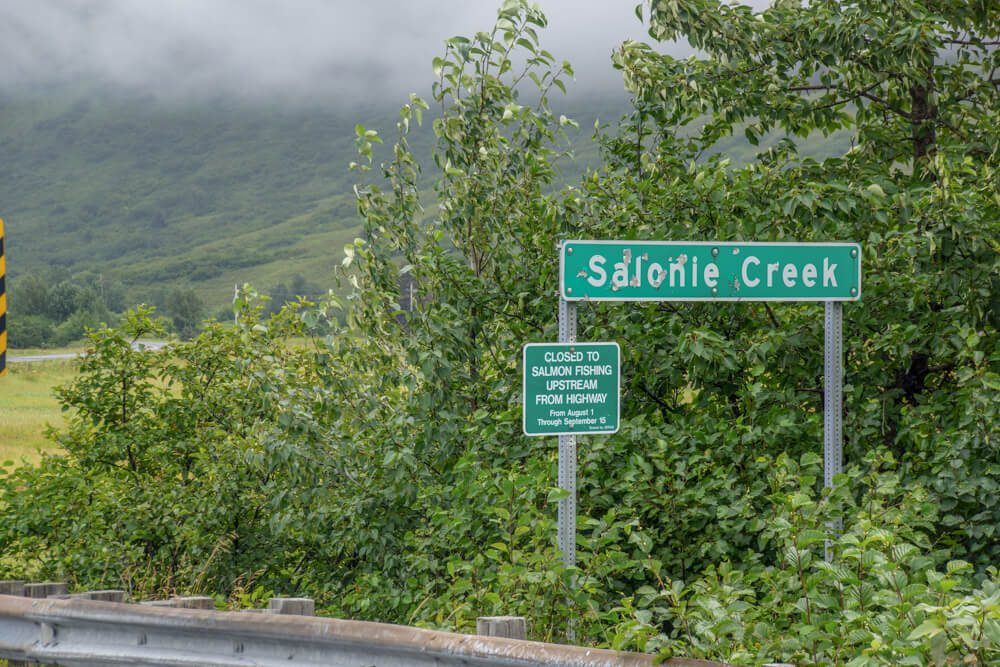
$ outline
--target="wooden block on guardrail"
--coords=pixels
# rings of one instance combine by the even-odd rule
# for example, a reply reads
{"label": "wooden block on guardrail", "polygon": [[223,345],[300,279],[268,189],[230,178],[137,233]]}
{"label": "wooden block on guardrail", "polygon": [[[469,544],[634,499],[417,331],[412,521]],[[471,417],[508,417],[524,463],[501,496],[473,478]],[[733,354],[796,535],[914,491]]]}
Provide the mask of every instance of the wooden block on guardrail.
{"label": "wooden block on guardrail", "polygon": [[64,595],[68,594],[68,584],[64,582],[46,582],[44,583],[28,583],[24,584],[24,597],[35,598],[45,598],[56,595]]}
{"label": "wooden block on guardrail", "polygon": [[98,601],[121,602],[125,602],[125,591],[117,589],[107,589],[103,590],[88,591],[79,593],[55,596],[48,596],[50,597],[68,599],[82,599]]}
{"label": "wooden block on guardrail", "polygon": [[496,617],[481,617],[477,618],[477,635],[495,637],[499,637],[526,640],[526,620],[524,617],[512,616],[498,616]]}
{"label": "wooden block on guardrail", "polygon": [[192,596],[179,598],[182,602],[182,607],[188,609],[215,610],[215,599],[210,596]]}
{"label": "wooden block on guardrail", "polygon": [[19,596],[24,597],[24,588],[25,582],[22,580],[0,580],[0,594]]}
{"label": "wooden block on guardrail", "polygon": [[309,598],[290,598],[273,597],[269,599],[268,608],[268,612],[272,614],[310,616],[314,616],[314,600]]}
{"label": "wooden block on guardrail", "polygon": [[143,600],[140,604],[149,606],[191,609],[215,610],[215,602],[214,598],[207,596],[191,596],[189,597],[177,597],[164,600]]}

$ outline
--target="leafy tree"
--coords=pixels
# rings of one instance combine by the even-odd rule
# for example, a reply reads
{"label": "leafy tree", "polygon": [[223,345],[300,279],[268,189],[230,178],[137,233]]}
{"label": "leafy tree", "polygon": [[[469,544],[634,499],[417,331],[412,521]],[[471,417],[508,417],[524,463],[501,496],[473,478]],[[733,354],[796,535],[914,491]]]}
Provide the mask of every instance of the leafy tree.
{"label": "leafy tree", "polygon": [[40,576],[61,576],[83,584],[125,586],[139,596],[184,591],[224,593],[262,581],[297,591],[294,581],[326,538],[306,516],[325,475],[317,432],[306,429],[308,405],[289,402],[315,381],[306,364],[310,353],[288,349],[287,338],[301,332],[301,322],[290,309],[263,326],[248,300],[240,301],[240,327],[212,324],[192,343],[179,343],[161,352],[133,348],[136,339],[165,336],[166,321],[152,319],[149,308],[129,313],[119,329],[102,328],[91,333],[92,352],[82,361],[80,377],[58,390],[64,406],[73,409],[65,428],[50,434],[65,451],[45,457],[39,467],[24,465],[2,480],[7,519],[0,530],[3,553],[33,561],[32,549],[43,544]]}
{"label": "leafy tree", "polygon": [[[949,511],[940,521],[940,537],[982,566],[997,559],[1000,535],[987,525],[1000,518],[1000,507],[991,498],[996,481],[996,426],[988,398],[995,390],[998,287],[996,133],[988,130],[996,121],[999,16],[984,3],[850,2],[777,3],[765,12],[703,0],[655,2],[650,3],[650,34],[658,39],[686,38],[707,56],[680,60],[661,55],[645,44],[626,43],[614,58],[638,106],[625,137],[610,145],[615,162],[639,197],[628,215],[657,222],[656,232],[682,238],[849,239],[865,242],[865,297],[860,307],[848,306],[847,458],[859,462],[871,448],[883,446],[895,452],[913,480],[933,487]],[[818,371],[808,354],[787,347],[788,334],[749,323],[734,323],[723,308],[706,329],[731,343],[718,354],[736,354],[726,381],[704,380],[732,404],[734,414],[756,422],[762,402],[780,396],[808,411]],[[750,142],[774,130],[785,137],[745,169],[724,171],[720,159],[691,170],[692,182],[663,188],[655,183],[701,155],[742,122]],[[796,154],[795,137],[849,130],[855,147],[845,155],[818,163]],[[771,382],[741,377],[762,345],[772,346],[783,372]],[[781,328],[815,329],[793,311],[781,319]],[[702,127],[684,139],[679,129],[699,122]],[[984,524],[970,533],[968,520]],[[772,325],[780,322],[767,307]]]}
{"label": "leafy tree", "polygon": [[[66,320],[55,327],[51,337],[51,342],[57,346],[62,346],[85,339],[88,330],[95,329],[103,325],[107,326],[110,318],[102,316],[102,308],[91,308],[82,307],[76,311]],[[103,313],[107,315],[106,308]],[[99,305],[103,307],[103,301]]]}
{"label": "leafy tree", "polygon": [[297,272],[292,276],[290,284],[281,282],[266,291],[269,298],[265,308],[266,313],[273,315],[281,311],[286,305],[294,303],[301,297],[311,302],[319,299],[325,291],[317,285],[308,282],[306,278]]}
{"label": "leafy tree", "polygon": [[48,309],[48,315],[57,322],[61,322],[69,318],[80,306],[84,296],[83,289],[71,280],[64,280],[52,286],[48,291],[47,299]]}
{"label": "leafy tree", "polygon": [[44,346],[52,342],[54,331],[54,326],[52,321],[42,315],[23,315],[19,313],[7,317],[8,329],[8,345],[13,348],[27,348]]}
{"label": "leafy tree", "polygon": [[[652,31],[663,38],[684,34],[708,56],[679,62],[641,44],[628,43],[614,56],[637,107],[616,132],[602,138],[606,167],[585,177],[580,188],[554,197],[534,187],[551,177],[555,117],[548,114],[547,79],[535,73],[540,103],[532,109],[490,69],[495,48],[490,34],[449,43],[455,58],[437,60],[439,215],[428,227],[417,225],[416,171],[404,134],[419,102],[404,107],[394,162],[386,164],[387,190],[364,184],[357,190],[367,235],[347,254],[362,288],[352,311],[367,332],[408,362],[408,423],[423,425],[415,432],[385,422],[377,435],[445,472],[468,452],[527,463],[544,454],[517,434],[517,355],[523,342],[554,339],[555,242],[559,237],[825,241],[859,240],[865,245],[865,300],[847,308],[846,458],[864,468],[868,452],[887,450],[908,488],[925,490],[941,508],[927,541],[973,563],[981,578],[997,554],[997,425],[998,347],[992,320],[998,253],[995,155],[988,130],[995,121],[993,18],[962,3],[931,11],[921,5],[814,3],[805,8],[782,3],[760,15],[712,2],[654,2]],[[600,573],[603,561],[590,540],[611,533],[627,534],[633,557],[684,580],[723,560],[780,566],[782,548],[760,518],[775,510],[766,480],[773,461],[783,454],[798,457],[821,448],[822,318],[816,305],[718,304],[581,307],[581,339],[620,341],[625,349],[623,430],[617,436],[590,439],[580,450],[581,573]],[[765,137],[771,145],[746,166],[735,167],[711,149],[742,122],[751,141]],[[854,148],[822,162],[797,154],[796,138],[835,131],[850,132]],[[399,329],[386,316],[396,313],[399,262],[431,296]],[[626,559],[602,592],[634,590],[648,576]],[[357,169],[364,170],[375,136],[360,127]],[[958,119],[955,104],[976,106]],[[936,59],[913,58],[934,46]]]}
{"label": "leafy tree", "polygon": [[91,310],[104,311],[119,313],[126,309],[125,287],[120,280],[107,277],[102,273],[91,271],[84,271],[74,274],[73,278],[80,286],[85,287],[92,291],[94,296],[89,298],[93,301],[85,307]]}
{"label": "leafy tree", "polygon": [[189,340],[197,333],[204,308],[204,304],[201,299],[193,289],[174,288],[167,294],[164,309],[173,324],[174,329],[183,340]]}
{"label": "leafy tree", "polygon": [[48,312],[48,287],[42,279],[32,274],[27,274],[10,281],[10,310],[24,316],[45,316]]}

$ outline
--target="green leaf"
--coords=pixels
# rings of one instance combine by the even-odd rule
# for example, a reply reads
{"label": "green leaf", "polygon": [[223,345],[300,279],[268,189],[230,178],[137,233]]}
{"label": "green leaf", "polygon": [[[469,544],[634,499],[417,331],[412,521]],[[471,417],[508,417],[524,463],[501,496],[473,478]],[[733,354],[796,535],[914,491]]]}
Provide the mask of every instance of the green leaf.
{"label": "green leaf", "polygon": [[570,494],[567,490],[560,488],[551,488],[548,493],[547,500],[550,503],[557,502],[569,498]]}
{"label": "green leaf", "polygon": [[927,619],[914,629],[907,637],[907,641],[913,641],[927,637],[932,637],[942,631],[943,629],[939,622],[934,619]]}

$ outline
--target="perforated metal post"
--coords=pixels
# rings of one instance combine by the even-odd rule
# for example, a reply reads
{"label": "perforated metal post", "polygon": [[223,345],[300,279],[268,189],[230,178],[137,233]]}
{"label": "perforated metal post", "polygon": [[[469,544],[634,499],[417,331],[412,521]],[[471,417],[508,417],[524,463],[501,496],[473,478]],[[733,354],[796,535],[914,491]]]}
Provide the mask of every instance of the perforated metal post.
{"label": "perforated metal post", "polygon": [[[842,449],[843,437],[842,419],[843,409],[843,338],[842,334],[843,306],[841,302],[828,302],[825,305],[824,328],[825,332],[824,353],[824,485],[832,488],[834,476],[842,473],[843,457]],[[831,561],[830,545],[827,541],[825,552],[826,560]],[[828,526],[835,531],[841,527],[839,521]]]}
{"label": "perforated metal post", "polygon": [[[558,530],[557,537],[558,547],[562,552],[564,566],[568,568],[575,566],[576,558],[576,535],[575,531],[576,519],[576,480],[577,458],[575,435],[559,435],[558,440],[559,447],[558,468],[558,483],[560,488],[568,492],[568,496],[558,502]],[[560,297],[559,304],[559,343],[577,343],[577,312],[575,303],[567,302]]]}

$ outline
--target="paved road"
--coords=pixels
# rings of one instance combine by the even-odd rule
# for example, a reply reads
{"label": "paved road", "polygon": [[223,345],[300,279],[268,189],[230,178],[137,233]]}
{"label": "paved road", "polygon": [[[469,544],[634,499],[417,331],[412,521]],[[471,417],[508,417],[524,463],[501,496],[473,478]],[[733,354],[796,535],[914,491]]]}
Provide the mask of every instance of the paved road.
{"label": "paved road", "polygon": [[[37,362],[64,359],[73,359],[84,356],[82,354],[65,353],[61,354],[49,354],[18,356],[8,356],[6,360],[9,363],[16,363]],[[167,342],[161,341],[138,341],[132,345],[134,349],[143,348],[157,350],[167,345]]]}

